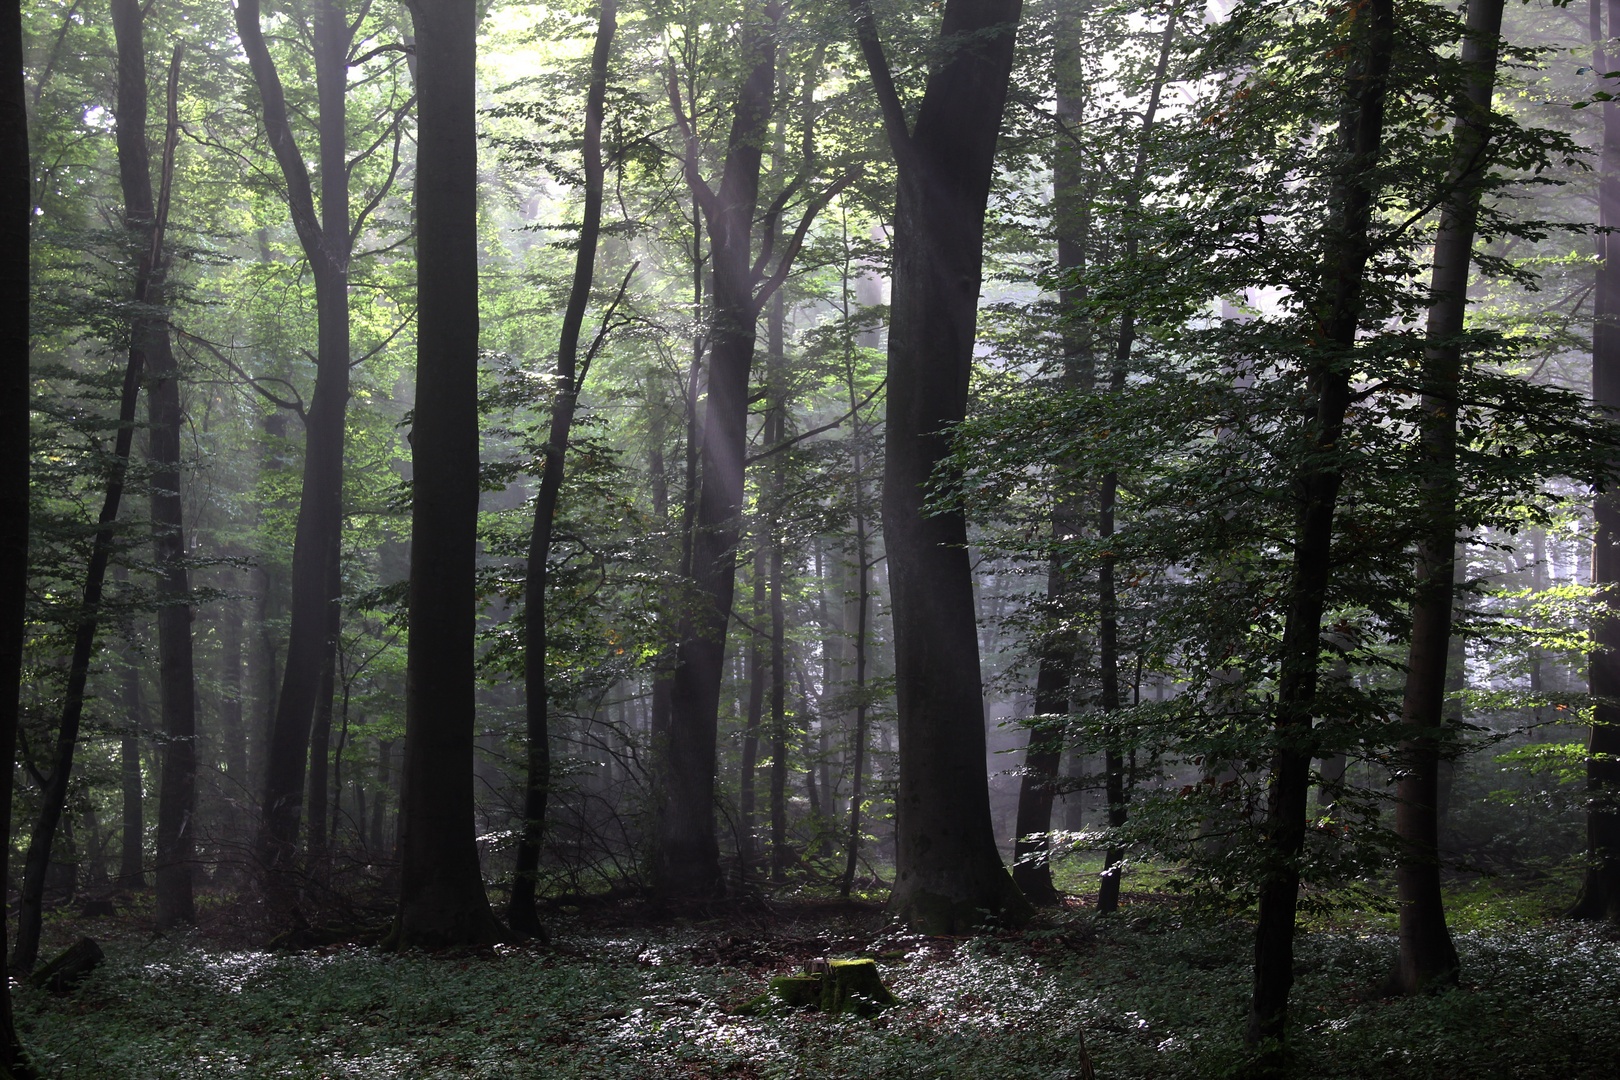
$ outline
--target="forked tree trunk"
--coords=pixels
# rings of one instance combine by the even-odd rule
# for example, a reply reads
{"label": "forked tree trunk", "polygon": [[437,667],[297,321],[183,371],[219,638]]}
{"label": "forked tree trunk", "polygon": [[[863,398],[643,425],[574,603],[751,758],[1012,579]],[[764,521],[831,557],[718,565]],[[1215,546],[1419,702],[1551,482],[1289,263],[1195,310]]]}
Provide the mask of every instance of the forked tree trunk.
{"label": "forked tree trunk", "polygon": [[[27,591],[30,461],[29,457],[30,381],[29,371],[30,231],[33,218],[32,180],[29,154],[20,3],[8,1],[0,9],[0,165],[0,750],[7,765],[0,777],[0,835],[11,837],[13,767],[20,712],[21,667],[25,633]],[[21,1053],[13,1021],[9,983],[0,986],[0,1080],[7,1080]],[[0,881],[8,881],[9,842],[0,851]],[[0,920],[0,952],[5,944],[4,923]]]}
{"label": "forked tree trunk", "polygon": [[779,0],[767,0],[761,9],[748,8],[740,48],[746,72],[739,88],[719,188],[712,190],[700,175],[696,140],[686,119],[672,70],[669,83],[672,108],[687,136],[685,175],[709,232],[712,303],[707,404],[697,445],[701,459],[690,539],[689,575],[697,603],[681,617],[675,667],[669,690],[669,727],[662,739],[661,799],[654,869],[654,887],[664,895],[712,896],[723,889],[715,827],[714,796],[719,705],[727,631],[734,596],[736,551],[743,505],[748,391],[758,317],[752,244],[762,154],[775,91],[776,29],[782,10]]}
{"label": "forked tree trunk", "polygon": [[851,0],[851,10],[899,172],[889,346],[883,519],[893,614],[899,744],[896,881],[890,909],[927,934],[960,933],[981,925],[987,914],[1005,923],[1022,923],[1031,909],[1000,861],[989,808],[983,701],[965,520],[960,513],[925,513],[926,492],[950,452],[950,428],[965,416],[982,270],[983,225],[1021,5],[1019,0],[945,0],[937,55],[912,129],[894,84],[868,0]]}
{"label": "forked tree trunk", "polygon": [[[1591,583],[1610,587],[1604,598],[1604,615],[1593,622],[1594,646],[1587,675],[1594,708],[1586,766],[1588,792],[1587,851],[1589,866],[1578,897],[1570,913],[1574,917],[1620,923],[1620,591],[1620,494],[1610,491],[1594,499],[1595,534]],[[1612,416],[1620,415],[1620,235],[1600,232],[1596,238],[1598,257],[1595,279],[1592,360],[1592,393],[1594,404]],[[1620,228],[1620,106],[1605,100],[1603,109],[1603,143],[1599,180],[1599,225],[1604,228]],[[1604,5],[1609,11],[1609,36],[1620,26],[1620,0],[1590,1],[1594,69],[1606,75],[1611,65],[1602,24]]]}
{"label": "forked tree trunk", "polygon": [[524,661],[527,759],[524,817],[507,916],[514,932],[538,937],[544,934],[535,906],[536,880],[550,786],[549,707],[546,668],[547,651],[546,600],[549,556],[568,443],[585,369],[578,362],[579,340],[592,285],[601,222],[604,174],[601,152],[601,133],[608,65],[616,24],[617,0],[602,0],[587,93],[583,154],[585,184],[583,212],[573,278],[559,339],[556,389],[528,553],[524,621],[526,639]]}
{"label": "forked tree trunk", "polygon": [[260,28],[260,0],[241,0],[234,9],[236,27],[259,91],[265,129],[283,176],[289,212],[315,284],[317,311],[317,370],[315,387],[303,418],[306,435],[303,478],[294,541],[290,619],[282,682],[269,730],[257,858],[272,869],[293,860],[302,816],[311,728],[330,639],[330,606],[339,589],[329,555],[338,545],[342,522],[342,480],[350,365],[348,263],[352,249],[346,131],[348,55],[358,23],[348,23],[341,0],[319,0],[313,32],[321,187],[318,215],[308,171],[290,124],[282,83]]}
{"label": "forked tree trunk", "polygon": [[1331,191],[1323,278],[1311,310],[1316,313],[1315,336],[1329,347],[1307,372],[1311,412],[1301,440],[1293,540],[1294,558],[1287,593],[1273,734],[1274,740],[1260,873],[1254,987],[1246,1034],[1250,1045],[1280,1045],[1285,1032],[1288,996],[1293,978],[1293,947],[1313,748],[1312,721],[1319,672],[1320,634],[1330,572],[1334,513],[1344,474],[1337,452],[1350,399],[1354,344],[1362,309],[1363,278],[1370,251],[1368,231],[1374,203],[1371,175],[1382,151],[1384,107],[1396,33],[1394,0],[1368,0],[1345,21],[1349,98],[1338,138],[1346,159]]}
{"label": "forked tree trunk", "polygon": [[418,0],[414,7],[419,98],[417,192],[419,272],[417,402],[412,440],[413,484],[405,745],[400,818],[401,901],[390,943],[401,948],[493,943],[506,935],[488,906],[475,839],[473,767],[475,721],[476,535],[479,495],[477,153],[476,75],[478,7],[474,0]]}
{"label": "forked tree trunk", "polygon": [[1436,474],[1422,488],[1423,537],[1419,549],[1402,721],[1407,733],[1400,746],[1400,769],[1396,792],[1396,830],[1399,846],[1395,873],[1399,914],[1399,950],[1394,978],[1401,993],[1412,994],[1457,979],[1459,960],[1447,926],[1440,883],[1438,789],[1453,613],[1453,586],[1458,538],[1456,458],[1458,396],[1468,279],[1488,143],[1491,102],[1504,0],[1469,0],[1461,59],[1469,67],[1468,86],[1454,127],[1453,160],[1447,177],[1453,192],[1444,206],[1436,238],[1423,371],[1422,454]]}

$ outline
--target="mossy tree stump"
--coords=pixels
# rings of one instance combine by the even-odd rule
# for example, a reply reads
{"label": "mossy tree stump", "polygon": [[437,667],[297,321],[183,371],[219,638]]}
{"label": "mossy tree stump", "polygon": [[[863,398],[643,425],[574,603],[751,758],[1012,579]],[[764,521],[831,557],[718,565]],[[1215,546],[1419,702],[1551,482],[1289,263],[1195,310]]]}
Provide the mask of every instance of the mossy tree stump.
{"label": "mossy tree stump", "polygon": [[817,1007],[820,1011],[868,1016],[898,1001],[883,984],[875,961],[871,959],[812,961],[806,974],[771,978],[767,993],[751,1001],[739,1011],[753,1014],[775,1005],[794,1007]]}

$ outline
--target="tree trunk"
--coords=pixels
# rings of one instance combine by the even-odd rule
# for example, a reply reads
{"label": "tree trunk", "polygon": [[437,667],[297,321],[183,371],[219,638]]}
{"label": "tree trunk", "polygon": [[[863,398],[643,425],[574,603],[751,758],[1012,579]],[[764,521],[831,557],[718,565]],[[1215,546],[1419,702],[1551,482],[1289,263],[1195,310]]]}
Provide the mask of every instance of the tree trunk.
{"label": "tree trunk", "polygon": [[122,799],[122,838],[119,885],[126,888],[145,888],[143,798],[140,732],[145,730],[146,724],[142,700],[140,671],[133,651],[126,648],[123,684],[126,731],[121,738],[120,755]]}
{"label": "tree trunk", "polygon": [[1254,989],[1246,1034],[1248,1043],[1280,1045],[1285,1032],[1288,996],[1293,977],[1293,945],[1312,756],[1312,721],[1318,678],[1321,624],[1330,572],[1334,514],[1343,474],[1336,452],[1349,403],[1354,344],[1362,308],[1362,283],[1370,248],[1368,232],[1374,198],[1370,175],[1381,154],[1385,95],[1397,28],[1393,0],[1370,0],[1345,24],[1352,37],[1347,43],[1349,100],[1338,138],[1347,159],[1330,195],[1327,253],[1321,287],[1313,305],[1318,339],[1333,348],[1308,371],[1311,417],[1304,429],[1296,486],[1297,512],[1275,707],[1274,738],[1260,875]]}
{"label": "tree trunk", "polygon": [[1395,874],[1399,915],[1399,949],[1394,980],[1402,993],[1413,994],[1457,979],[1459,960],[1445,920],[1438,851],[1438,785],[1452,616],[1457,523],[1456,441],[1461,347],[1472,246],[1475,233],[1504,0],[1469,0],[1462,60],[1470,67],[1469,84],[1454,129],[1453,161],[1447,178],[1454,188],[1443,209],[1436,240],[1423,371],[1422,456],[1438,475],[1423,484],[1424,535],[1419,547],[1402,723],[1407,732],[1399,751],[1400,770],[1396,791],[1396,831],[1399,842]]}
{"label": "tree trunk", "polygon": [[762,516],[756,526],[756,539],[752,573],[751,627],[747,665],[749,688],[742,744],[739,783],[739,877],[745,882],[756,861],[755,825],[759,739],[765,699],[765,660],[762,637],[754,630],[764,622],[768,611],[768,538],[764,520]]}
{"label": "tree trunk", "polygon": [[[1038,906],[1055,906],[1060,899],[1051,875],[1049,840],[1056,786],[1065,741],[1063,728],[1030,727],[1016,813],[1013,879],[1027,898]],[[1063,277],[1059,297],[1060,310],[1066,314],[1078,312],[1088,293],[1083,282],[1090,225],[1088,192],[1078,149],[1061,136],[1054,153],[1054,214],[1059,272]],[[1084,87],[1078,44],[1079,27],[1076,9],[1071,4],[1060,18],[1054,60],[1057,117],[1070,131],[1082,124]],[[1069,688],[1073,651],[1069,642],[1052,642],[1042,649],[1038,664],[1033,709],[1037,717],[1066,716],[1069,711]],[[1091,390],[1094,363],[1089,319],[1070,318],[1063,323],[1063,378],[1070,389]],[[1060,497],[1053,512],[1053,545],[1066,541],[1079,519],[1078,499]],[[1069,586],[1059,558],[1054,554],[1048,569],[1047,600],[1055,608]]]}
{"label": "tree trunk", "polygon": [[[0,10],[0,133],[0,163],[9,161],[0,177],[0,323],[0,479],[0,635],[0,748],[7,764],[0,779],[0,835],[11,838],[12,794],[16,739],[20,716],[21,668],[26,629],[30,471],[29,438],[31,380],[29,375],[30,231],[34,215],[27,126],[27,103],[23,75],[23,41],[20,3],[7,2]],[[9,984],[0,986],[0,1080],[19,1063],[20,1049],[13,1021]],[[11,845],[9,841],[0,852],[0,881],[9,881],[8,865]],[[0,950],[5,944],[4,924],[0,920]]]}
{"label": "tree trunk", "polygon": [[303,479],[294,541],[290,621],[282,680],[269,733],[257,857],[271,869],[293,858],[298,838],[311,727],[329,643],[331,604],[339,589],[331,570],[330,552],[338,546],[342,525],[342,479],[350,364],[348,286],[348,263],[351,251],[346,124],[348,57],[356,24],[348,24],[341,0],[320,0],[313,32],[321,186],[319,218],[307,169],[290,125],[282,84],[261,32],[259,0],[243,0],[235,6],[235,24],[260,94],[265,129],[283,175],[291,218],[315,280],[317,310],[317,370],[315,387],[303,419],[306,433]]}
{"label": "tree trunk", "polygon": [[912,131],[893,83],[872,11],[866,0],[851,0],[858,36],[883,112],[885,129],[899,172],[890,327],[883,521],[889,566],[900,743],[896,881],[890,909],[921,931],[934,934],[959,933],[981,925],[986,913],[1006,923],[1022,922],[1030,908],[1000,861],[989,808],[983,702],[965,521],[960,513],[924,513],[925,492],[950,452],[950,427],[964,419],[982,270],[983,224],[1021,4],[1018,0],[946,0],[940,32],[940,60],[931,71]]}
{"label": "tree trunk", "polygon": [[249,789],[247,743],[243,717],[243,619],[241,598],[236,594],[237,578],[234,570],[226,570],[221,577],[221,589],[230,595],[222,602],[221,620],[219,733],[225,764],[225,785],[228,826],[224,831],[233,840],[242,834],[243,821],[239,808],[247,801]]}
{"label": "tree trunk", "polygon": [[487,903],[474,834],[475,628],[476,531],[479,493],[476,41],[479,9],[471,0],[419,0],[414,6],[419,97],[417,193],[419,272],[417,402],[412,439],[413,490],[406,704],[406,739],[400,815],[401,902],[390,943],[402,948],[494,943],[505,935]]}
{"label": "tree trunk", "polygon": [[[1588,683],[1594,706],[1586,767],[1588,791],[1587,832],[1588,870],[1570,916],[1620,924],[1620,590],[1620,493],[1610,491],[1594,499],[1595,536],[1593,550],[1592,585],[1610,587],[1604,598],[1605,614],[1593,622],[1594,649],[1589,662]],[[1597,236],[1598,262],[1595,276],[1592,363],[1592,402],[1611,416],[1620,415],[1620,236],[1600,232]],[[1605,100],[1603,109],[1603,144],[1599,180],[1599,223],[1602,228],[1620,228],[1620,106]],[[1590,0],[1591,34],[1596,72],[1606,75],[1610,66],[1599,0]],[[1609,36],[1620,26],[1620,0],[1609,0]]]}
{"label": "tree trunk", "polygon": [[602,213],[604,170],[601,153],[601,129],[609,58],[616,25],[617,0],[602,0],[587,95],[583,155],[585,183],[583,215],[572,283],[559,340],[556,391],[527,560],[524,623],[526,637],[524,662],[527,756],[524,816],[507,916],[514,932],[539,937],[544,933],[535,908],[536,879],[550,785],[549,708],[546,669],[547,650],[546,593],[550,549],[568,442],[585,370],[578,362],[579,339],[592,284]]}
{"label": "tree trunk", "polygon": [[[307,798],[309,806],[306,847],[309,863],[317,865],[326,857],[329,811],[327,783],[332,754],[332,722],[336,686],[338,631],[341,618],[341,607],[335,596],[329,604],[329,630],[323,655],[307,752],[308,774]],[[330,813],[335,821],[335,808]]]}
{"label": "tree trunk", "polygon": [[[94,537],[68,675],[62,718],[25,858],[18,919],[18,935],[11,962],[13,970],[30,970],[37,959],[45,878],[54,836],[65,806],[83,708],[85,689],[94,648],[105,574],[112,547],[111,528],[119,513],[134,428],[137,398],[154,336],[161,335],[167,343],[167,328],[163,320],[141,317],[133,322],[121,396],[113,461]],[[154,202],[146,132],[147,87],[141,10],[132,0],[114,0],[111,12],[118,52],[117,125],[115,133],[127,231],[139,251],[133,297],[140,306],[163,303],[160,269],[168,207],[168,181],[172,173],[172,154],[164,154],[161,197]],[[173,146],[173,132],[169,132],[164,146]]]}
{"label": "tree trunk", "polygon": [[[180,469],[181,438],[184,419],[179,389],[179,369],[173,354],[168,326],[154,321],[148,326],[148,439],[156,585],[160,717],[164,736],[155,845],[156,922],[160,929],[195,921],[193,891],[196,788],[196,682],[194,673],[189,574],[186,568]],[[178,131],[177,96],[181,47],[176,45],[168,81],[168,140],[164,153],[164,195],[169,188],[173,146]],[[160,282],[166,268],[161,254],[153,270]]]}
{"label": "tree trunk", "polygon": [[[780,0],[767,0],[761,13],[765,26],[750,12],[740,49],[749,67],[738,93],[719,190],[711,190],[699,174],[695,138],[688,138],[685,174],[709,230],[713,305],[707,403],[701,427],[701,465],[691,539],[690,578],[696,598],[695,609],[683,612],[670,695],[669,731],[663,741],[662,797],[654,872],[655,888],[663,895],[713,896],[723,888],[715,830],[714,797],[719,703],[727,628],[733,603],[736,549],[742,512],[748,388],[758,316],[751,244],[763,146],[775,91],[776,27],[781,15]],[[671,105],[686,126],[672,73]]]}

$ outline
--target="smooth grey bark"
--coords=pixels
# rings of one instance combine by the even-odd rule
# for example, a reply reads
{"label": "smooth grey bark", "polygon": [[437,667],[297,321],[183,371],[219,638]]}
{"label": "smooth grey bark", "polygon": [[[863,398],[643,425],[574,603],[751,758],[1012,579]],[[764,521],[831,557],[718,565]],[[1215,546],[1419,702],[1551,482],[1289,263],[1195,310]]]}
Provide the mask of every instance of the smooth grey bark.
{"label": "smooth grey bark", "polygon": [[850,0],[856,32],[882,111],[887,139],[898,168],[889,344],[883,516],[893,618],[899,745],[896,878],[890,909],[917,929],[940,935],[979,928],[987,914],[1008,925],[1025,921],[1031,909],[1000,861],[989,808],[983,699],[965,521],[960,513],[926,513],[926,492],[950,453],[950,428],[965,417],[983,261],[983,226],[1021,6],[1019,0],[945,0],[937,53],[913,127],[897,92],[868,0]]}
{"label": "smooth grey bark", "polygon": [[1453,614],[1458,491],[1456,469],[1458,393],[1462,367],[1460,336],[1464,328],[1468,282],[1490,131],[1491,105],[1504,0],[1469,0],[1461,58],[1469,68],[1467,90],[1458,104],[1448,182],[1452,192],[1443,207],[1435,244],[1422,379],[1422,457],[1435,474],[1424,483],[1421,496],[1424,533],[1419,547],[1402,719],[1407,734],[1400,744],[1396,805],[1397,862],[1395,870],[1400,939],[1394,979],[1400,992],[1411,995],[1457,979],[1460,961],[1447,926],[1440,882],[1438,792]]}
{"label": "smooth grey bark", "polygon": [[475,723],[476,533],[479,495],[477,153],[476,75],[478,7],[474,0],[415,0],[411,7],[417,43],[418,129],[418,320],[417,399],[411,443],[413,473],[405,743],[399,824],[401,900],[389,943],[400,948],[494,943],[506,935],[487,902],[475,839],[473,769]]}

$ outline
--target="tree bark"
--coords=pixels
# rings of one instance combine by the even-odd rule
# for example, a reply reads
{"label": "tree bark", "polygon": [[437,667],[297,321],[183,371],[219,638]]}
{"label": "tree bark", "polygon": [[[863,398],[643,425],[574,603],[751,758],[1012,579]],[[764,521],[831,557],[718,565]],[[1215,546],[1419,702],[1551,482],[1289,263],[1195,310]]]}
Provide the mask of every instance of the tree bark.
{"label": "tree bark", "polygon": [[[164,735],[155,844],[156,921],[160,929],[196,921],[193,891],[196,790],[196,684],[193,661],[189,572],[186,568],[180,469],[181,438],[184,418],[179,389],[179,374],[167,325],[154,320],[148,327],[148,444],[156,585],[160,717]],[[167,141],[164,148],[163,201],[167,201],[174,147],[178,132],[177,99],[181,47],[176,45],[169,73]],[[160,254],[154,268],[159,294],[166,261]]]}
{"label": "tree bark", "polygon": [[[1090,392],[1094,365],[1089,319],[1077,315],[1088,294],[1083,281],[1090,221],[1084,171],[1078,148],[1068,141],[1083,122],[1084,85],[1080,68],[1078,11],[1071,4],[1060,18],[1054,61],[1054,80],[1057,86],[1055,115],[1065,129],[1059,136],[1053,160],[1054,191],[1053,208],[1057,242],[1060,317],[1063,321],[1063,380],[1069,388]],[[1016,814],[1013,879],[1025,896],[1037,906],[1055,906],[1059,900],[1050,865],[1052,815],[1064,741],[1064,730],[1032,726],[1028,736]],[[1033,710],[1037,717],[1066,716],[1069,711],[1070,668],[1074,660],[1072,645],[1066,642],[1048,642],[1038,661]],[[1056,499],[1052,527],[1054,545],[1067,541],[1079,520],[1078,499],[1063,493]],[[1055,608],[1069,587],[1060,559],[1054,554],[1048,569],[1047,600]]]}
{"label": "tree bark", "polygon": [[768,541],[765,523],[762,517],[756,525],[756,538],[752,572],[752,590],[751,625],[747,663],[749,687],[741,752],[739,787],[739,877],[745,882],[756,861],[755,825],[759,739],[765,699],[765,660],[762,638],[754,629],[764,622],[768,612]]}
{"label": "tree bark", "polygon": [[270,869],[292,861],[298,840],[311,727],[330,638],[330,607],[339,584],[330,571],[330,553],[338,544],[342,526],[342,480],[350,365],[348,279],[351,238],[346,130],[348,56],[357,24],[347,23],[342,0],[319,0],[313,36],[318,108],[318,150],[322,179],[318,217],[308,171],[290,123],[282,83],[262,35],[259,0],[241,0],[234,9],[235,24],[260,94],[265,130],[283,175],[290,215],[315,284],[317,312],[317,375],[309,406],[302,416],[306,434],[303,479],[294,541],[290,620],[282,680],[269,733],[257,858]]}
{"label": "tree bark", "polygon": [[1402,993],[1413,994],[1457,979],[1459,960],[1446,923],[1439,875],[1438,788],[1454,598],[1453,583],[1458,539],[1456,457],[1458,393],[1468,280],[1489,131],[1491,103],[1504,0],[1469,0],[1461,59],[1471,69],[1454,128],[1453,156],[1447,179],[1453,190],[1443,208],[1436,239],[1423,371],[1422,459],[1434,472],[1421,491],[1424,534],[1419,547],[1402,723],[1407,733],[1399,749],[1400,772],[1396,790],[1396,831],[1399,843],[1395,874],[1399,915],[1399,949],[1394,980]]}
{"label": "tree bark", "polygon": [[[1589,866],[1570,916],[1620,924],[1620,588],[1620,495],[1608,491],[1594,499],[1595,536],[1593,549],[1592,584],[1609,587],[1604,597],[1604,615],[1593,622],[1594,649],[1589,662],[1588,683],[1594,707],[1586,767],[1588,792],[1587,847]],[[1620,236],[1600,232],[1596,239],[1598,257],[1595,279],[1592,360],[1593,403],[1611,416],[1620,415]],[[1620,228],[1620,106],[1605,100],[1603,109],[1603,144],[1599,176],[1599,225],[1604,228]],[[1590,0],[1591,36],[1596,72],[1606,75],[1610,66],[1600,0]],[[1620,0],[1608,0],[1610,36],[1620,27]]]}
{"label": "tree bark", "polygon": [[690,578],[696,598],[695,609],[683,612],[669,697],[669,727],[660,747],[664,760],[654,872],[654,888],[663,895],[710,896],[723,889],[715,827],[714,796],[719,704],[727,629],[734,599],[736,550],[742,509],[748,390],[759,306],[755,293],[752,241],[762,154],[775,90],[776,28],[782,9],[779,0],[767,0],[758,16],[749,10],[740,46],[748,71],[738,92],[718,191],[699,176],[696,139],[683,112],[672,70],[670,82],[671,105],[687,135],[686,176],[709,232],[712,297],[708,390],[699,443],[701,464],[691,538]]}
{"label": "tree bark", "polygon": [[601,150],[601,132],[609,58],[616,27],[617,0],[601,0],[599,25],[591,63],[583,142],[584,204],[573,278],[558,345],[557,381],[527,560],[524,621],[526,638],[524,661],[527,755],[524,819],[507,915],[512,931],[540,938],[544,933],[535,906],[536,880],[550,786],[549,707],[546,668],[547,648],[546,597],[549,557],[567,447],[585,369],[578,364],[579,338],[591,291],[602,216],[604,173]]}
{"label": "tree bark", "polygon": [[[28,971],[37,960],[44,888],[52,844],[65,806],[93,652],[106,570],[113,546],[112,527],[119,513],[134,429],[137,400],[154,334],[167,332],[161,320],[138,316],[131,327],[113,460],[92,546],[68,676],[63,711],[53,751],[51,772],[44,783],[25,859],[18,918],[18,935],[10,965],[15,970]],[[167,194],[154,201],[146,133],[147,86],[141,9],[131,0],[114,0],[111,8],[118,58],[116,141],[126,227],[139,253],[132,295],[140,306],[163,303],[160,269],[167,216]],[[172,159],[166,155],[163,176],[169,176]]]}
{"label": "tree bark", "polygon": [[899,177],[891,300],[883,518],[893,613],[899,752],[897,868],[890,909],[916,928],[932,934],[964,933],[990,916],[1009,924],[1025,920],[1030,907],[999,860],[989,806],[983,702],[965,521],[957,512],[928,514],[924,508],[927,488],[950,453],[950,428],[965,417],[983,259],[983,225],[1021,5],[1019,0],[946,0],[939,37],[941,59],[929,75],[914,128],[909,130],[868,2],[851,0],[856,30],[877,93]]}
{"label": "tree bark", "polygon": [[[30,403],[29,351],[30,267],[30,231],[34,214],[24,78],[21,4],[10,0],[0,6],[0,148],[0,181],[0,430],[0,745],[6,764],[0,777],[0,836],[11,838],[13,766],[19,721],[22,660],[26,631],[30,468],[29,445]],[[21,1052],[13,1021],[9,980],[0,982],[0,1078],[4,1080],[20,1063]],[[0,881],[9,881],[8,864],[11,844],[0,851]],[[0,950],[5,944],[4,923],[0,920]]]}
{"label": "tree bark", "polygon": [[[855,357],[852,349],[846,348],[846,385],[851,409],[852,477],[857,585],[855,638],[853,642],[855,709],[851,771],[851,792],[845,868],[840,884],[840,896],[847,899],[852,889],[860,849],[862,804],[868,735],[866,688],[867,683],[871,564],[868,557],[868,511],[865,487],[861,421],[856,393]],[[845,321],[847,328],[848,314],[846,306]]]}
{"label": "tree bark", "polygon": [[1354,345],[1362,309],[1363,276],[1370,253],[1369,226],[1375,196],[1369,174],[1381,155],[1385,98],[1396,33],[1394,0],[1370,0],[1346,21],[1349,98],[1338,136],[1347,160],[1331,191],[1327,243],[1321,285],[1313,306],[1316,337],[1333,348],[1307,372],[1311,417],[1304,427],[1296,489],[1293,565],[1288,589],[1272,737],[1274,741],[1260,874],[1254,988],[1245,1039],[1252,1045],[1282,1045],[1293,974],[1293,945],[1313,746],[1312,720],[1319,671],[1321,623],[1330,572],[1334,513],[1344,471],[1336,452],[1349,404]]}
{"label": "tree bark", "polygon": [[406,704],[406,735],[400,817],[401,901],[390,944],[429,947],[492,943],[505,936],[487,901],[474,834],[473,760],[475,723],[476,530],[479,495],[476,43],[479,11],[473,0],[418,0],[413,4],[419,98],[417,192],[419,272],[417,402],[412,439],[413,485]]}
{"label": "tree bark", "polygon": [[142,700],[140,672],[133,651],[126,649],[124,660],[123,695],[127,729],[121,739],[120,754],[122,809],[122,844],[118,885],[127,888],[144,888],[146,883],[144,864],[144,822],[140,732],[145,730],[146,724]]}

